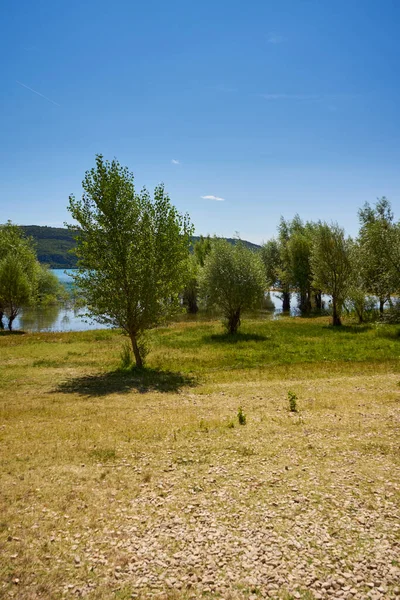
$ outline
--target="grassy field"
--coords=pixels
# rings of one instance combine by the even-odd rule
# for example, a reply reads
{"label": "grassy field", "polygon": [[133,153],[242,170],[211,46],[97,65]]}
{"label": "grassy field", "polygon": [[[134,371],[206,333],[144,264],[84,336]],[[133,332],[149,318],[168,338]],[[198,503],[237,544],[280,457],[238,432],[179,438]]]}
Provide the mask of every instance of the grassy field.
{"label": "grassy field", "polygon": [[[326,319],[281,318],[276,320],[247,320],[234,340],[226,338],[219,322],[184,322],[151,332],[153,348],[144,373],[119,370],[122,339],[117,331],[69,333],[0,335],[0,556],[0,597],[22,599],[80,597],[97,599],[160,598],[346,598],[400,598],[400,328],[395,326],[354,326],[332,329]],[[296,395],[297,412],[289,412],[288,391]],[[237,416],[239,405],[246,416],[246,424],[240,425]]]}

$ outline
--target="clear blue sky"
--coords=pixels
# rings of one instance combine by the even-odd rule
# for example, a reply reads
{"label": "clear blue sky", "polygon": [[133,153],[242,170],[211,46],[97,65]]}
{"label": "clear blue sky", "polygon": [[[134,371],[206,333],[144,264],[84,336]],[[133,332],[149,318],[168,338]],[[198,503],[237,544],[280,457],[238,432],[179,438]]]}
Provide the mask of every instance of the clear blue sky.
{"label": "clear blue sky", "polygon": [[364,203],[384,194],[391,200],[396,216],[400,218],[400,35],[400,2],[396,0],[247,0],[169,0],[113,0],[21,0],[4,4],[1,13],[0,221],[11,220],[20,224],[60,225],[69,218],[66,208],[69,193],[80,195],[83,172],[94,164],[95,153],[117,158],[134,172],[137,186],[151,189],[162,180],[179,211],[189,211],[198,233],[231,236],[238,231],[241,237],[258,243],[274,235],[280,215],[290,218],[297,212],[305,219],[338,220],[352,235],[358,230],[357,210]]}

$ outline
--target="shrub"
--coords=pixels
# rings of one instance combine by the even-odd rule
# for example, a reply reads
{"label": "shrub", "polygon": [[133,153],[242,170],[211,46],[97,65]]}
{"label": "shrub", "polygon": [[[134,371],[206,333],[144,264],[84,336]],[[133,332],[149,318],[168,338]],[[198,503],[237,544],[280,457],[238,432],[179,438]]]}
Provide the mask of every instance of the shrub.
{"label": "shrub", "polygon": [[297,412],[297,395],[293,392],[289,390],[288,393],[289,408],[290,412]]}

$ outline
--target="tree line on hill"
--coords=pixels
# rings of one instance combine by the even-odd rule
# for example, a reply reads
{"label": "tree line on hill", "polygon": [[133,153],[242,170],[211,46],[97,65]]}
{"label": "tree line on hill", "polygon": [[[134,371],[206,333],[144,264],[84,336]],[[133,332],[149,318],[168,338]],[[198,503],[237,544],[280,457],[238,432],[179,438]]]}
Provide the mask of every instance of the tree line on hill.
{"label": "tree line on hill", "polygon": [[[281,293],[283,311],[289,311],[291,295],[296,292],[301,315],[319,314],[323,308],[322,295],[330,295],[332,325],[341,326],[343,310],[353,311],[361,323],[374,317],[377,297],[381,316],[386,302],[395,310],[395,298],[400,288],[400,224],[395,221],[388,199],[382,198],[373,206],[367,204],[359,211],[360,229],[357,239],[351,239],[337,223],[303,222],[297,214],[291,221],[281,219],[276,237],[257,250],[251,249],[239,240],[233,245],[222,239],[200,238],[192,245],[193,228],[188,215],[181,215],[172,204],[162,185],[156,186],[153,199],[145,189],[139,193],[135,191],[133,174],[115,160],[108,162],[98,154],[95,167],[86,173],[82,184],[84,192],[81,199],[70,196],[68,208],[75,222],[70,230],[75,239],[77,269],[74,275],[75,283],[87,306],[88,314],[99,322],[121,328],[129,337],[136,366],[143,366],[147,351],[146,331],[170,318],[185,305],[188,312],[196,313],[199,307],[217,307],[223,314],[227,333],[237,333],[244,311],[262,307],[266,289],[272,288]],[[0,312],[7,315],[10,329],[18,305],[39,299],[41,293],[38,274],[38,264],[30,242],[10,222],[0,228]]]}
{"label": "tree line on hill", "polygon": [[[60,227],[29,225],[19,226],[25,237],[32,238],[35,245],[38,260],[40,263],[48,265],[51,269],[73,269],[77,267],[77,257],[74,251],[76,244],[74,230]],[[261,247],[248,241],[243,242],[247,247],[256,250]],[[192,246],[201,238],[198,236],[191,236]],[[237,243],[237,239],[227,237],[227,241],[232,244]]]}

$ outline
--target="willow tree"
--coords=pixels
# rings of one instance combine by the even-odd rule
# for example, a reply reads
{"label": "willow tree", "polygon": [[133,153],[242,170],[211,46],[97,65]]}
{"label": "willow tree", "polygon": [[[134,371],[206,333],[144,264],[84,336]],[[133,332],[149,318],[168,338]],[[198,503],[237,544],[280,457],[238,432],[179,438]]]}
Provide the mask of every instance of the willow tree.
{"label": "willow tree", "polygon": [[367,202],[359,212],[360,228],[359,239],[360,252],[363,256],[362,268],[366,287],[369,293],[376,295],[379,300],[379,310],[383,315],[384,305],[399,288],[399,256],[396,250],[398,246],[399,232],[398,224],[394,222],[394,217],[389,200],[384,197],[376,202],[375,207],[371,207]]}
{"label": "willow tree", "polygon": [[315,287],[332,297],[332,325],[337,326],[342,325],[341,318],[342,309],[348,293],[352,280],[352,267],[350,255],[351,247],[351,240],[345,237],[344,230],[336,224],[319,223],[315,228],[313,239],[313,246],[311,256],[311,266],[313,273]]}
{"label": "willow tree", "polygon": [[266,286],[265,271],[261,257],[247,248],[240,242],[234,245],[222,239],[214,239],[211,251],[206,258],[200,279],[200,294],[208,306],[215,306],[221,309],[225,318],[225,323],[228,333],[235,334],[240,324],[243,311],[261,307]]}
{"label": "willow tree", "polygon": [[77,224],[70,226],[76,233],[76,252],[78,259],[78,273],[73,277],[87,303],[89,315],[101,324],[108,324],[120,328],[129,336],[137,367],[143,366],[144,358],[143,333],[173,315],[180,307],[179,295],[186,283],[190,241],[193,232],[189,217],[180,215],[172,204],[162,185],[156,186],[153,200],[145,189],[139,193],[135,191],[133,174],[115,160],[108,162],[100,154],[96,158],[96,166],[86,173],[82,184],[84,192],[80,201],[71,195],[69,199],[69,211]]}
{"label": "willow tree", "polygon": [[14,320],[23,308],[36,300],[40,267],[36,255],[32,239],[25,237],[19,227],[9,222],[0,225],[0,329],[4,329],[3,316],[7,318],[8,330],[12,330]]}

